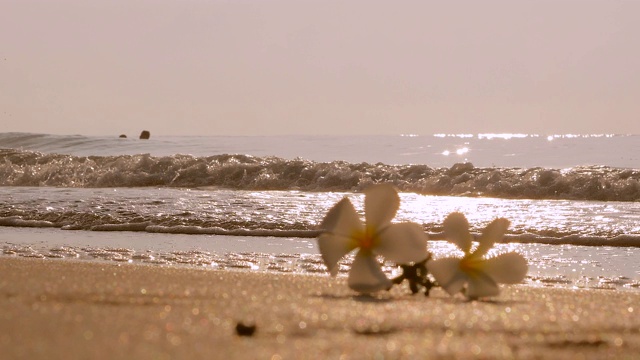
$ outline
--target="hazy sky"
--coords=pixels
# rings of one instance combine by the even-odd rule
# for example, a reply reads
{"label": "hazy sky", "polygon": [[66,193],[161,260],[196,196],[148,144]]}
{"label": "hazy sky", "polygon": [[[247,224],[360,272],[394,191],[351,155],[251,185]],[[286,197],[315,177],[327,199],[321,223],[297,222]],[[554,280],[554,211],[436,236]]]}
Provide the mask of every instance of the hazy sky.
{"label": "hazy sky", "polygon": [[0,0],[0,132],[16,131],[69,134],[137,136],[143,128],[156,135],[381,134],[479,133],[484,132],[559,133],[640,133],[640,0],[451,0],[445,1],[219,0]]}

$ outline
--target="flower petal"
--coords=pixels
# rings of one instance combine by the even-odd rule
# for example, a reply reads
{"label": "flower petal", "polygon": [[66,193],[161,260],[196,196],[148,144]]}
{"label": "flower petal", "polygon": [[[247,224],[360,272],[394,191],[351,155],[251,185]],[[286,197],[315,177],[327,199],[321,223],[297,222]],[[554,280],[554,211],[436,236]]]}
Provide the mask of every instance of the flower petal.
{"label": "flower petal", "polygon": [[359,251],[356,255],[349,274],[348,281],[349,288],[361,293],[370,293],[382,290],[388,290],[392,285],[392,283],[382,271],[380,265],[372,254],[367,252]]}
{"label": "flower petal", "polygon": [[468,253],[471,247],[471,235],[469,232],[469,224],[464,214],[457,212],[449,214],[443,223],[445,237],[449,241],[457,245],[463,252]]}
{"label": "flower petal", "polygon": [[508,219],[500,218],[491,222],[483,231],[481,235],[478,239],[479,244],[475,251],[474,251],[473,255],[479,257],[483,256],[492,248],[496,241],[501,240],[508,228],[510,223]]}
{"label": "flower petal", "polygon": [[514,252],[510,252],[487,259],[484,263],[484,272],[493,279],[496,283],[513,284],[521,283],[524,279],[528,270],[527,260],[521,254]]}
{"label": "flower petal", "polygon": [[332,276],[336,275],[338,271],[337,262],[344,256],[356,248],[355,243],[351,239],[351,238],[331,233],[323,233],[318,238],[319,249],[326,267]]}
{"label": "flower petal", "polygon": [[381,255],[390,260],[400,264],[404,264],[412,262],[418,262],[426,259],[428,255],[427,246],[427,242],[428,238],[421,226],[415,223],[407,222],[405,223],[393,224],[384,229],[379,235],[380,243],[372,250],[376,253]]}
{"label": "flower petal", "polygon": [[346,237],[351,237],[354,232],[364,228],[364,226],[351,202],[348,198],[344,198],[331,208],[327,213],[320,226],[323,231]]}
{"label": "flower petal", "polygon": [[392,220],[400,206],[400,198],[394,186],[390,184],[380,184],[371,186],[364,191],[365,197],[365,216],[367,226],[378,228],[386,225]]}
{"label": "flower petal", "polygon": [[462,290],[463,286],[467,281],[467,276],[460,269],[460,258],[442,258],[435,260],[431,260],[427,262],[427,269],[435,278],[438,283],[445,291],[451,295],[454,295]]}
{"label": "flower petal", "polygon": [[469,280],[467,288],[466,295],[469,299],[474,299],[498,295],[500,290],[496,282],[488,275],[484,273],[476,273],[475,276],[469,277]]}

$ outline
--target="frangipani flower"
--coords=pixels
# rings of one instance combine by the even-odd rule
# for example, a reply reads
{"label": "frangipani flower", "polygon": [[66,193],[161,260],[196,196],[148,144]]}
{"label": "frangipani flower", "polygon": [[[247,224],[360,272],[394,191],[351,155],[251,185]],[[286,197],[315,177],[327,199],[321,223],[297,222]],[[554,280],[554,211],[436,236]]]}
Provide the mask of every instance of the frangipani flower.
{"label": "frangipani flower", "polygon": [[513,284],[521,282],[524,278],[528,269],[527,263],[523,256],[515,252],[511,252],[488,258],[484,257],[497,240],[501,239],[509,226],[509,221],[503,218],[497,219],[490,223],[483,231],[481,235],[477,240],[479,244],[472,253],[472,237],[469,231],[469,225],[465,216],[460,213],[452,213],[443,221],[444,231],[447,240],[457,245],[466,254],[461,258],[450,257],[428,261],[427,268],[435,278],[441,287],[451,295],[461,292],[466,284],[466,296],[471,299],[497,295],[499,291],[498,283]]}
{"label": "frangipani flower", "polygon": [[393,284],[382,271],[376,256],[381,255],[388,259],[397,263],[407,263],[421,261],[427,258],[427,236],[419,225],[411,222],[392,224],[391,221],[399,208],[400,200],[397,192],[394,187],[388,184],[373,185],[364,191],[365,199],[364,203],[366,223],[363,224],[349,199],[345,198],[338,202],[326,215],[321,225],[323,232],[318,239],[319,248],[325,264],[332,276],[336,276],[338,269],[338,261],[344,256],[353,250],[358,249],[348,276],[348,284],[351,289],[363,293],[368,293],[389,289]]}

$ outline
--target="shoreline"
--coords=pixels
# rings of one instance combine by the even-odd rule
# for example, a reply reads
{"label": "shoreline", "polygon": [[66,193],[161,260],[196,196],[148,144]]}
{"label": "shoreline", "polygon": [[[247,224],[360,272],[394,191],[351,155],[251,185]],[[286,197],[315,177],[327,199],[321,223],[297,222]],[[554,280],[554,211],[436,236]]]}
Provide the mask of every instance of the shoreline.
{"label": "shoreline", "polygon": [[[109,261],[117,263],[151,264],[161,266],[190,266],[221,270],[244,268],[260,271],[271,271],[291,273],[326,274],[326,269],[321,259],[315,239],[263,237],[246,237],[211,235],[187,235],[127,232],[62,231],[45,228],[28,228],[0,227],[0,255],[58,260],[75,259],[93,262]],[[638,256],[638,248],[623,248],[603,247],[597,250],[593,247],[565,245],[519,244],[496,244],[497,251],[516,251],[524,255],[529,261],[529,272],[525,282],[531,286],[548,286],[572,288],[607,289],[640,291],[640,265],[636,260]],[[445,255],[455,246],[443,241],[431,241],[428,248],[436,257]],[[393,272],[392,266],[387,271]]]}
{"label": "shoreline", "polygon": [[[357,296],[346,287],[346,279],[306,274],[275,273],[74,261],[0,257],[0,352],[6,358],[93,358],[97,359],[128,358],[246,358],[280,359],[299,358],[372,358],[381,355],[385,358],[594,358],[637,358],[640,353],[640,293],[631,291],[577,290],[523,286],[504,287],[500,296],[490,301],[468,301],[450,297],[439,289],[434,289],[431,296],[411,295],[406,288],[399,287],[372,297]],[[254,336],[238,336],[235,329],[239,322],[256,325]]]}

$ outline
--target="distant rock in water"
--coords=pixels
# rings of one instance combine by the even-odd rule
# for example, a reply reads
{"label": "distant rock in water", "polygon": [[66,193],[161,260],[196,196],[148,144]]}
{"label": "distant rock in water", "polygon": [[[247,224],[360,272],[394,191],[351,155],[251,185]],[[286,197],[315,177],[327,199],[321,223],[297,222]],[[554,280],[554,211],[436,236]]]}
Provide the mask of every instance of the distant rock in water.
{"label": "distant rock in water", "polygon": [[126,138],[128,137],[124,134],[122,134],[118,137],[121,138]]}
{"label": "distant rock in water", "polygon": [[150,137],[150,132],[146,130],[143,130],[141,133],[139,138],[142,139],[149,139]]}

